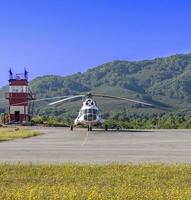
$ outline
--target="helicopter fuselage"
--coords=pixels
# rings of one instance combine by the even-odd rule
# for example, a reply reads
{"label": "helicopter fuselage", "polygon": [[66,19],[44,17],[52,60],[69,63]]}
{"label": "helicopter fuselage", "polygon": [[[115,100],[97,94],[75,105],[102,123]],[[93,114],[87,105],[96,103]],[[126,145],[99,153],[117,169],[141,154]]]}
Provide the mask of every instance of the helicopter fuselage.
{"label": "helicopter fuselage", "polygon": [[[97,106],[96,101],[93,101],[92,97],[98,97],[114,99],[119,100],[124,100],[130,102],[141,104],[149,106],[152,106],[152,104],[147,103],[137,100],[130,99],[122,97],[106,95],[98,94],[93,94],[89,93],[86,95],[77,95],[65,98],[55,102],[50,103],[49,105],[53,105],[67,101],[81,98],[86,98],[83,103],[83,105],[79,112],[79,113],[73,124],[70,126],[72,131],[73,129],[73,125],[75,126],[78,125],[83,125],[88,126],[88,130],[92,130],[91,126],[103,125],[104,121],[100,116],[99,114],[99,110]],[[105,125],[105,130],[107,130],[107,125]]]}
{"label": "helicopter fuselage", "polygon": [[74,122],[75,127],[77,125],[94,126],[100,125],[103,124],[104,120],[99,116],[99,110],[97,106],[95,101],[93,101],[90,97],[83,102],[83,105],[79,112],[78,116],[77,117]]}

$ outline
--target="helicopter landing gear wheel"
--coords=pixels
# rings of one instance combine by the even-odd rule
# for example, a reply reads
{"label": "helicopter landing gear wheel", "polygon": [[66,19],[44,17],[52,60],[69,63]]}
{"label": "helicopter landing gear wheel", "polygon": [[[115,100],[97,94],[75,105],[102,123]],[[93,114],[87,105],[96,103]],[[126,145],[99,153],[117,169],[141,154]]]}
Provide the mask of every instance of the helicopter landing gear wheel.
{"label": "helicopter landing gear wheel", "polygon": [[74,127],[72,123],[70,126],[70,129],[72,132]]}
{"label": "helicopter landing gear wheel", "polygon": [[105,128],[105,131],[108,131],[108,125],[106,124],[104,128]]}

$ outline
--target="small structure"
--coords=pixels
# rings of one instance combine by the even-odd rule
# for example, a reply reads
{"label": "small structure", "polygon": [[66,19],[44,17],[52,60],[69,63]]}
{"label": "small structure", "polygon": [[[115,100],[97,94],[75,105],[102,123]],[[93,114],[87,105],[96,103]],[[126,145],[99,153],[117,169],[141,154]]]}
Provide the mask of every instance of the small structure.
{"label": "small structure", "polygon": [[25,68],[24,73],[14,74],[13,74],[11,68],[9,71],[9,92],[6,97],[9,101],[9,117],[10,123],[18,123],[27,122],[31,120],[31,116],[29,112],[29,103],[30,101],[35,99],[34,95],[33,94],[29,88],[28,83],[28,73]]}

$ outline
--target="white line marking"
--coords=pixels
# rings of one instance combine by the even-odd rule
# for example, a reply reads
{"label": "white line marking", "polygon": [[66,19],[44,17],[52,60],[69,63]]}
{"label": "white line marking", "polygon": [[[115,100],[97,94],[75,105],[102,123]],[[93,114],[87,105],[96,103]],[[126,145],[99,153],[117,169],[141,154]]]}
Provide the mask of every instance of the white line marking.
{"label": "white line marking", "polygon": [[86,143],[88,139],[89,131],[87,131],[86,134],[86,136],[82,144],[80,145],[83,146],[86,144]]}

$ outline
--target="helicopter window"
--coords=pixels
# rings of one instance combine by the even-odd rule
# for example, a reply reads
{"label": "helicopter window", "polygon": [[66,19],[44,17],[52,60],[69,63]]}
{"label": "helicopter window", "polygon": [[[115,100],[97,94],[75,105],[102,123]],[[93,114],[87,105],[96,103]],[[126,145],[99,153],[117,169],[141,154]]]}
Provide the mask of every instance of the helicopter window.
{"label": "helicopter window", "polygon": [[88,109],[88,113],[92,113],[92,109]]}
{"label": "helicopter window", "polygon": [[82,111],[84,112],[82,113],[87,114],[97,114],[97,110],[95,109],[86,109]]}
{"label": "helicopter window", "polygon": [[84,120],[89,121],[93,121],[97,119],[98,110],[96,109],[85,109],[82,111],[84,115]]}
{"label": "helicopter window", "polygon": [[83,109],[84,116],[84,120],[89,121],[93,121],[97,119],[97,115],[98,111],[97,109],[85,109],[84,111]]}
{"label": "helicopter window", "polygon": [[84,116],[84,120],[91,121],[97,120],[95,119],[97,118],[95,114],[87,114],[85,115]]}
{"label": "helicopter window", "polygon": [[86,109],[82,112],[84,112],[84,114],[91,114],[92,113],[92,109]]}
{"label": "helicopter window", "polygon": [[85,109],[84,112],[84,114],[88,114],[86,113],[91,114],[92,113],[92,109]]}

